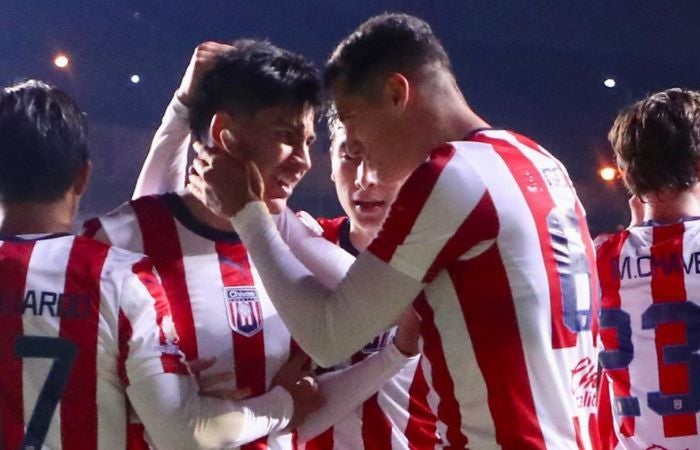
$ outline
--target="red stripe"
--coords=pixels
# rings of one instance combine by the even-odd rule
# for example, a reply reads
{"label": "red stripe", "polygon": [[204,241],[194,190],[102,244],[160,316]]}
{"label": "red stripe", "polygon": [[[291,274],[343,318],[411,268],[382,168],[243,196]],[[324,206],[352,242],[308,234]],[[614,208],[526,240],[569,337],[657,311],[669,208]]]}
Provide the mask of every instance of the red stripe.
{"label": "red stripe", "polygon": [[385,450],[391,448],[392,429],[391,424],[378,403],[378,393],[366,400],[362,407],[362,437],[365,450]]}
{"label": "red stripe", "polygon": [[613,450],[618,442],[617,435],[614,429],[614,425],[612,407],[610,400],[609,386],[608,377],[603,373],[599,390],[598,418],[599,444],[600,450]]}
{"label": "red stripe", "polygon": [[24,414],[22,376],[22,359],[15,356],[14,349],[15,339],[23,334],[22,313],[22,306],[29,263],[34,246],[33,242],[20,243],[4,242],[0,247],[0,320],[0,379],[0,419],[2,434],[0,438],[0,448],[13,449],[19,448],[24,434]]}
{"label": "red stripe", "polygon": [[333,426],[319,435],[308,441],[305,445],[305,450],[328,450],[334,448]]}
{"label": "red stripe", "polygon": [[423,353],[430,363],[433,388],[440,399],[437,408],[437,418],[446,425],[445,445],[449,448],[459,449],[467,447],[468,437],[462,432],[462,420],[458,402],[454,394],[454,383],[446,362],[446,358],[438,329],[434,320],[434,313],[423,292],[413,301],[414,308],[421,319],[421,334],[424,340]]}
{"label": "red stripe", "polygon": [[128,359],[129,349],[129,343],[133,334],[133,330],[128,319],[120,307],[118,315],[118,331],[119,335],[118,340],[118,351],[117,370],[120,379],[125,386],[129,386],[129,382],[126,370],[126,360]]}
{"label": "red stripe", "polygon": [[599,431],[598,420],[597,414],[591,413],[589,417],[588,428],[592,450],[601,450],[601,440]]}
{"label": "red stripe", "polygon": [[147,196],[131,202],[132,207],[136,215],[142,233],[144,252],[152,259],[159,274],[170,304],[172,314],[179,338],[180,347],[188,361],[198,358],[198,347],[193,315],[187,284],[180,241],[175,222],[170,210],[159,196]]}
{"label": "red stripe", "polygon": [[[609,309],[621,309],[620,286],[621,277],[620,270],[620,256],[623,246],[629,235],[629,231],[627,230],[614,236],[600,246],[598,251],[597,260],[597,271],[600,279],[601,293],[601,307]],[[612,380],[612,388],[614,397],[631,397],[629,369],[603,370],[603,376],[609,376]],[[600,329],[600,337],[606,350],[614,350],[619,348],[615,328]],[[624,436],[633,436],[635,428],[635,416],[620,416],[620,433]],[[605,403],[601,402],[601,407],[611,407],[608,398]],[[599,415],[607,419],[607,411],[601,411]]]}
{"label": "red stripe", "polygon": [[[687,301],[682,260],[683,250],[683,236],[686,226],[682,223],[672,225],[653,228],[653,244],[651,250],[652,261],[666,261],[672,269],[667,271],[661,263],[652,265],[651,291],[654,304],[675,302],[680,303]],[[655,331],[655,339],[659,372],[660,393],[665,394],[687,394],[690,390],[689,370],[687,364],[664,364],[663,359],[663,351],[667,346],[686,345],[688,341],[686,326],[683,322],[659,324]],[[663,415],[664,436],[669,437],[688,436],[697,434],[696,414]]]}
{"label": "red stripe", "polygon": [[[478,135],[473,138],[474,141],[491,144],[496,152],[504,161],[521,191],[535,222],[537,233],[548,281],[552,320],[552,349],[570,348],[577,345],[577,334],[567,328],[563,320],[562,291],[554,252],[547,222],[547,218],[552,209],[556,206],[549,192],[547,185],[536,166],[523,154],[521,150],[506,140],[492,138],[482,135]],[[591,285],[591,292],[594,292],[595,286]],[[590,260],[591,265],[594,260]]]}
{"label": "red stripe", "polygon": [[349,218],[343,216],[331,219],[323,218],[318,219],[317,221],[323,230],[323,237],[330,242],[336,243],[337,244],[339,240],[339,233],[341,225]]}
{"label": "red stripe", "polygon": [[455,153],[454,147],[446,144],[433,150],[430,156],[430,161],[423,164],[417,168],[403,185],[377,237],[367,249],[378,257],[386,262],[390,261],[398,246],[401,245],[410,232],[415,222],[428,199],[444,168]]}
{"label": "red stripe", "polygon": [[436,257],[423,280],[424,283],[430,283],[439,272],[457,259],[468,250],[481,242],[497,238],[499,230],[499,224],[498,215],[489,193],[486,191],[482,197],[465,220],[440,251]]}
{"label": "red stripe", "polygon": [[[252,389],[252,396],[260,395],[266,391],[266,363],[263,329],[248,338],[236,332],[232,332],[234,356],[234,363],[237,389],[247,387]],[[234,244],[223,242],[216,242],[216,251],[219,258],[222,281],[225,287],[238,286],[254,286],[254,282],[246,251],[243,245],[239,243]],[[266,436],[253,442],[242,446],[241,450],[263,450],[268,448]]]}
{"label": "red stripe", "polygon": [[94,217],[84,222],[82,231],[80,234],[84,236],[93,238],[96,234],[101,228],[101,223],[98,217]]}
{"label": "red stripe", "polygon": [[150,448],[145,438],[145,426],[141,423],[137,423],[131,422],[127,424],[127,450],[149,450]]}
{"label": "red stripe", "polygon": [[[156,312],[156,321],[159,331],[159,343],[163,346],[178,345],[178,341],[176,336],[172,336],[173,340],[169,341],[163,329],[163,322],[166,317],[170,317],[171,313],[169,303],[164,291],[159,281],[153,272],[153,265],[150,260],[145,258],[133,265],[132,270],[147,290],[154,301],[154,308]],[[189,372],[187,368],[178,355],[163,353],[160,357],[164,373],[188,374]]]}
{"label": "red stripe", "polygon": [[476,258],[455,264],[449,271],[456,292],[460,293],[459,301],[471,340],[476,360],[481,370],[487,388],[489,408],[495,425],[497,442],[505,448],[546,448],[534,403],[515,308],[505,268],[497,246],[493,246]]}
{"label": "red stripe", "polygon": [[430,408],[428,401],[429,387],[426,381],[421,364],[419,363],[414,374],[412,382],[409,390],[409,402],[408,409],[409,417],[405,431],[405,435],[408,441],[409,450],[420,450],[433,449],[440,442],[437,437],[436,418]]}
{"label": "red stripe", "polygon": [[76,344],[80,350],[76,357],[68,384],[60,405],[62,446],[67,449],[98,448],[97,431],[98,427],[97,388],[97,345],[100,308],[100,284],[102,269],[109,250],[108,246],[97,243],[90,239],[79,236],[75,238],[69,257],[67,267],[64,294],[86,299],[88,307],[77,316],[61,316],[59,336]]}

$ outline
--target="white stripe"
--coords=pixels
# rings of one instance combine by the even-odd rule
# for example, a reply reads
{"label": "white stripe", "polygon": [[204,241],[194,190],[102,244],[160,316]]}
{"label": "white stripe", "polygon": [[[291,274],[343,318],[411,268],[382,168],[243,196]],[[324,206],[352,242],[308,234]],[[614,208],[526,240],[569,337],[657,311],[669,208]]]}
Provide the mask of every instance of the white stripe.
{"label": "white stripe", "polygon": [[[42,298],[48,301],[53,300],[54,304],[53,312],[58,313],[58,298],[52,295],[64,293],[66,269],[68,262],[69,250],[74,238],[51,239],[36,241],[30,261],[26,280],[25,299],[29,290],[34,291],[38,313],[42,309],[40,305]],[[25,425],[26,427],[37,403],[40,390],[45,384],[54,359],[44,358],[23,358],[23,388]],[[34,315],[31,309],[25,309],[22,319],[24,336],[35,336],[58,337],[60,319],[50,313],[48,307],[44,307],[41,315]],[[60,411],[61,403],[59,402],[54,412],[45,442],[46,447],[54,449],[61,449],[61,428]]]}
{"label": "white stripe", "polygon": [[442,272],[424,291],[427,301],[434,313],[434,319],[440,338],[449,374],[454,384],[453,394],[459,404],[462,421],[462,432],[467,435],[471,447],[479,449],[494,448],[495,425],[487,409],[487,390],[485,381],[476,360],[470,336],[462,314],[458,295],[447,272]]}

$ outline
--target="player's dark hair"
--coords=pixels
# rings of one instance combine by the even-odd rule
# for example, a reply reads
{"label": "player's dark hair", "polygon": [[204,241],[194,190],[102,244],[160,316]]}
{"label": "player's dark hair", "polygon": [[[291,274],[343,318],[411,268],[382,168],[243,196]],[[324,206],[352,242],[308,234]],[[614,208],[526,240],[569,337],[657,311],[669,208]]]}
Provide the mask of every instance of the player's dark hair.
{"label": "player's dark hair", "polygon": [[386,13],[373,17],[362,24],[338,45],[328,61],[324,70],[324,85],[329,88],[341,79],[346,93],[355,93],[382,74],[397,72],[410,76],[419,69],[429,65],[437,64],[451,71],[451,66],[448,55],[428,24],[424,21],[411,15],[394,13]]}
{"label": "player's dark hair", "polygon": [[308,104],[317,108],[320,104],[320,83],[317,71],[311,63],[301,56],[279,48],[266,41],[250,40],[239,40],[232,43],[235,48],[221,55],[213,68],[204,75],[193,95],[189,111],[190,126],[195,139],[202,140],[207,136],[211,119],[217,111],[224,111],[235,114],[250,116],[263,109],[280,105],[301,105]]}
{"label": "player's dark hair", "polygon": [[632,194],[641,195],[665,190],[682,191],[691,187],[698,179],[698,164],[700,160],[700,92],[675,88],[653,94],[633,104],[621,112],[616,119],[608,136],[627,187]]}
{"label": "player's dark hair", "polygon": [[41,81],[29,80],[4,88],[0,93],[0,201],[10,203],[49,202],[59,199],[73,183],[78,172],[89,160],[86,116],[66,93]]}

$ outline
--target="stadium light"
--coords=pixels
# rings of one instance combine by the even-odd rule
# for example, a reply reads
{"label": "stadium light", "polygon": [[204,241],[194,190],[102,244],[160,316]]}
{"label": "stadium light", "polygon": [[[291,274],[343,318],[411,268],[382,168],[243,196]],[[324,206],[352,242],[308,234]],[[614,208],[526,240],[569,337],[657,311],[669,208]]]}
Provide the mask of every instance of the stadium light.
{"label": "stadium light", "polygon": [[53,62],[56,67],[62,69],[66,68],[70,63],[68,56],[62,53],[58,53],[55,57]]}
{"label": "stadium light", "polygon": [[136,84],[140,83],[141,80],[139,75],[137,74],[133,74],[132,76],[131,74],[130,80],[132,84]]}
{"label": "stadium light", "polygon": [[616,82],[615,79],[611,78],[608,78],[603,81],[603,85],[607,88],[611,89],[615,87],[616,86]]}
{"label": "stadium light", "polygon": [[599,169],[599,175],[601,179],[607,182],[611,182],[615,179],[617,175],[617,169],[611,166],[604,166]]}

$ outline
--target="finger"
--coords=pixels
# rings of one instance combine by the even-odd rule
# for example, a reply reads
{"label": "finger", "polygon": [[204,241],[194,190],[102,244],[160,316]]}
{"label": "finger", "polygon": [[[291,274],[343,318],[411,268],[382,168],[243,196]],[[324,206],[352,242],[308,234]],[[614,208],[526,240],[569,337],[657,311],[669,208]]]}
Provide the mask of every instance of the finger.
{"label": "finger", "polygon": [[193,360],[188,363],[190,370],[193,374],[197,375],[201,372],[213,366],[216,361],[216,357],[206,357]]}
{"label": "finger", "polygon": [[198,175],[194,174],[188,175],[188,180],[187,189],[199,200],[206,205],[206,196],[201,186],[203,185],[203,180]]}
{"label": "finger", "polygon": [[209,163],[201,158],[199,157],[193,159],[192,164],[190,167],[192,173],[201,176],[205,173],[204,172],[209,165]]}
{"label": "finger", "polygon": [[238,143],[234,135],[231,131],[227,129],[223,129],[220,134],[219,138],[224,150],[230,155],[235,158],[240,159],[246,157],[241,147]]}

